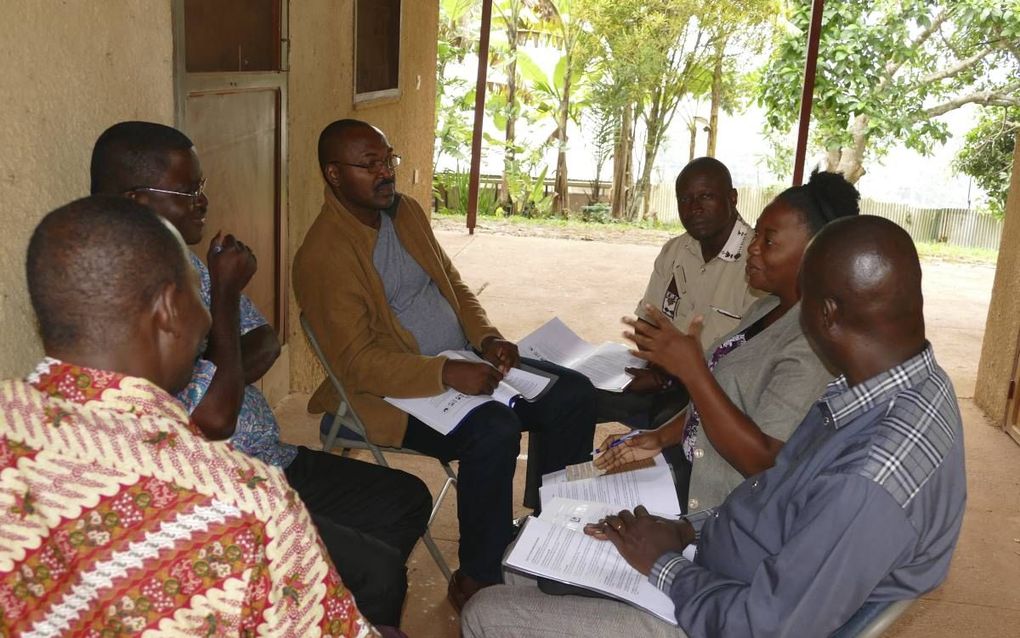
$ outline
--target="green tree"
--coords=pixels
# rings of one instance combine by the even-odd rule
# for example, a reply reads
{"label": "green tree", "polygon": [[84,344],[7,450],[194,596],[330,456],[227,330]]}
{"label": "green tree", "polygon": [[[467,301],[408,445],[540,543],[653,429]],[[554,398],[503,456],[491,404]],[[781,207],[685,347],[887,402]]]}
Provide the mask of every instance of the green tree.
{"label": "green tree", "polygon": [[973,178],[988,195],[988,208],[990,212],[1000,218],[1004,215],[1007,195],[1012,170],[1016,137],[1020,132],[1020,108],[987,108],[978,123],[966,136],[964,146],[958,154],[954,162],[955,169]]}
{"label": "green tree", "polygon": [[[1015,0],[844,0],[825,5],[812,116],[812,144],[826,151],[827,169],[843,173],[849,181],[856,182],[864,174],[867,160],[880,156],[897,142],[919,152],[927,153],[950,136],[946,123],[937,118],[966,104],[1020,106],[1020,4]],[[810,0],[787,0],[786,29],[764,73],[759,100],[766,110],[767,130],[771,135],[784,135],[792,129],[798,115],[808,25],[810,18]]]}
{"label": "green tree", "polygon": [[437,49],[436,138],[434,149],[433,165],[437,165],[445,154],[459,161],[468,159],[471,137],[470,116],[475,94],[466,81],[447,75],[451,63],[462,62],[467,54],[472,51],[477,40],[477,21],[473,15],[474,0],[441,0]]}

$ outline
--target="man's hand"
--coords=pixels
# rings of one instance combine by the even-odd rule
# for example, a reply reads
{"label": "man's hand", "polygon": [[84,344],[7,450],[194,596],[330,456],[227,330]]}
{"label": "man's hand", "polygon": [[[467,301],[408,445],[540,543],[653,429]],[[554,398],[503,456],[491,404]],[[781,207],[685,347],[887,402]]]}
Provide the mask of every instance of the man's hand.
{"label": "man's hand", "polygon": [[494,366],[504,375],[508,373],[510,369],[518,366],[520,358],[517,345],[499,337],[491,336],[482,341],[481,348],[481,353],[484,359],[485,359]]}
{"label": "man's hand", "polygon": [[445,385],[465,394],[472,395],[490,395],[504,376],[500,371],[487,363],[463,360],[447,359],[444,365],[442,373],[442,380]]}
{"label": "man's hand", "polygon": [[677,521],[650,515],[643,506],[638,506],[633,514],[625,509],[615,516],[609,516],[601,522],[585,526],[584,533],[600,540],[609,540],[629,564],[645,576],[649,575],[656,560],[664,554],[671,551],[679,552],[695,541],[696,535],[692,525],[685,519]]}
{"label": "man's hand", "polygon": [[627,367],[624,371],[633,377],[632,381],[628,383],[624,391],[629,393],[642,394],[650,394],[663,391],[671,387],[673,382],[670,376],[653,367],[639,368]]}
{"label": "man's hand", "polygon": [[657,366],[689,386],[689,375],[706,367],[700,341],[700,337],[703,325],[703,318],[698,316],[693,319],[686,333],[677,329],[663,313],[651,305],[646,305],[647,318],[643,319],[624,318],[623,322],[632,328],[634,332],[625,332],[623,336],[634,343],[638,348],[631,353]]}
{"label": "man's hand", "polygon": [[231,234],[221,237],[221,233],[217,233],[210,243],[207,255],[207,263],[213,290],[228,294],[239,294],[252,278],[257,269],[257,261],[250,248],[238,240]]}
{"label": "man's hand", "polygon": [[616,434],[607,436],[598,448],[604,451],[593,459],[595,467],[601,470],[610,471],[628,463],[653,457],[660,453],[663,447],[655,430],[635,435],[614,446],[610,445],[624,435]]}

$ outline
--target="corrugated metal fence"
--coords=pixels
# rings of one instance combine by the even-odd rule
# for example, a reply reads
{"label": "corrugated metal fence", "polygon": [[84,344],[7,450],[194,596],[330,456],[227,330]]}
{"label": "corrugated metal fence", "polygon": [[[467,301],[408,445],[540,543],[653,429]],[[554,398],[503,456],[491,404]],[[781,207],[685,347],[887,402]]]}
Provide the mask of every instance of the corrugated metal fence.
{"label": "corrugated metal fence", "polygon": [[[1002,231],[1002,222],[992,216],[962,209],[945,209],[920,208],[909,205],[875,201],[864,197],[861,203],[861,213],[886,217],[906,229],[916,242],[929,243],[946,243],[956,246],[998,250]],[[679,223],[673,183],[653,185],[650,200],[649,214],[662,223]],[[744,219],[753,226],[762,209],[772,200],[777,191],[762,188],[740,187],[738,191],[738,207]]]}

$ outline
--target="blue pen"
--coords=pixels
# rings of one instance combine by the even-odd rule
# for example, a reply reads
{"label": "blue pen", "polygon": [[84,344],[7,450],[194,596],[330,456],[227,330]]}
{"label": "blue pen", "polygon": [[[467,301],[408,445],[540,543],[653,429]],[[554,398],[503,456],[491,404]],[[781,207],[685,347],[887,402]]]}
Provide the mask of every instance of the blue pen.
{"label": "blue pen", "polygon": [[591,454],[593,456],[607,451],[614,448],[628,440],[646,432],[643,430],[633,430],[620,438],[615,440],[608,445],[605,450],[598,448],[594,449]]}

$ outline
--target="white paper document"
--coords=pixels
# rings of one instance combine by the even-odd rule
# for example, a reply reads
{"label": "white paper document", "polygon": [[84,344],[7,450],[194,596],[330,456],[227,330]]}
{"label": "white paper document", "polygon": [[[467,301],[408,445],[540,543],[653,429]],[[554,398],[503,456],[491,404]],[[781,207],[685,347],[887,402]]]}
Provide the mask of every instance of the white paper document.
{"label": "white paper document", "polygon": [[[478,407],[490,401],[497,401],[510,406],[518,399],[533,400],[542,394],[554,379],[550,377],[519,368],[513,368],[504,377],[495,390],[492,395],[467,395],[451,388],[441,394],[429,397],[417,398],[402,398],[384,397],[385,401],[415,417],[442,434],[449,434],[471,412]],[[452,359],[460,359],[485,361],[471,351],[445,351],[440,355]]]}
{"label": "white paper document", "polygon": [[630,354],[629,348],[622,344],[606,342],[598,346],[593,345],[583,340],[558,318],[554,318],[518,342],[518,347],[522,356],[548,361],[579,372],[588,377],[596,388],[611,391],[622,391],[633,378],[624,371],[628,367],[646,367],[646,362]]}
{"label": "white paper document", "polygon": [[542,511],[538,518],[543,521],[581,533],[585,525],[596,523],[608,516],[617,514],[620,510],[619,506],[589,501],[584,501],[560,497],[555,497],[548,504],[543,506]]}
{"label": "white paper document", "polygon": [[634,508],[641,504],[650,512],[663,516],[679,516],[681,512],[671,471],[662,454],[655,457],[655,466],[631,471],[604,475],[588,479],[567,481],[565,470],[543,476],[540,494],[543,510],[556,496],[581,501],[592,501],[616,506],[616,511]]}
{"label": "white paper document", "polygon": [[540,576],[605,593],[646,610],[667,622],[676,624],[674,606],[670,598],[651,584],[645,577],[629,565],[610,542],[597,540],[581,533],[542,519],[530,518],[526,524],[505,562],[507,566],[529,574]]}

